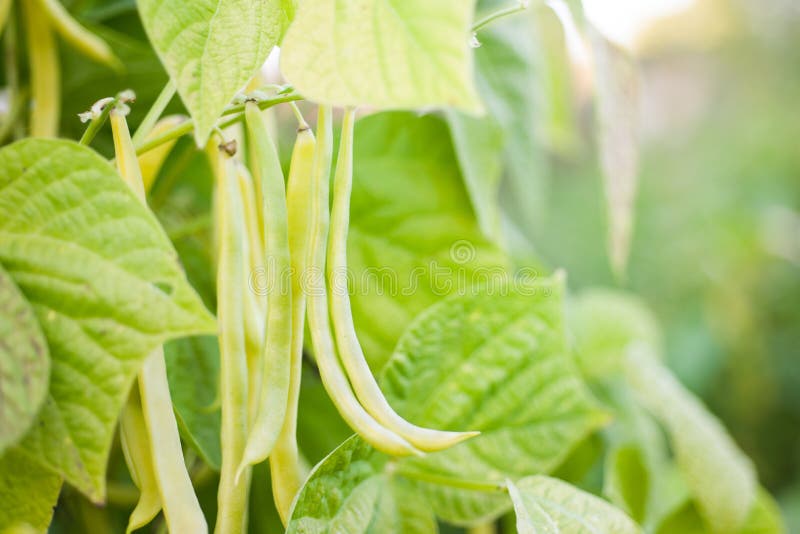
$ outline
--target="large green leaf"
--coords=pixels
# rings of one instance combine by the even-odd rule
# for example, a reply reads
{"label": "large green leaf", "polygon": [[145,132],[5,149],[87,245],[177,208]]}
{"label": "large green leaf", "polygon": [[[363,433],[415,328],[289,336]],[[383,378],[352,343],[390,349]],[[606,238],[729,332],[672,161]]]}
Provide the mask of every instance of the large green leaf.
{"label": "large green leaf", "polygon": [[278,43],[294,11],[294,0],[197,0],[190,2],[182,0],[138,0],[141,17],[151,42],[175,84],[183,101],[196,123],[195,136],[198,145],[204,144],[215,122],[236,93],[242,89],[263,64],[274,45]]}
{"label": "large green leaf", "polygon": [[[519,283],[514,286],[493,286],[449,298],[419,315],[400,340],[394,354],[384,370],[381,383],[388,399],[401,415],[418,425],[447,430],[479,430],[482,434],[450,449],[420,458],[405,459],[399,463],[399,473],[421,472],[468,483],[474,481],[502,483],[505,479],[549,472],[558,466],[577,444],[607,419],[589,395],[570,357],[565,343],[562,303],[563,282],[557,277],[533,283]],[[438,515],[452,522],[471,523],[502,510],[502,501],[485,497],[485,493],[440,488],[421,482]]]}
{"label": "large green leaf", "polygon": [[294,23],[290,27],[282,44],[281,63],[283,73],[306,98],[317,102],[338,105],[367,105],[382,108],[417,108],[427,106],[455,106],[472,112],[481,111],[481,105],[472,84],[472,57],[469,40],[474,4],[474,0],[352,0],[345,2],[337,0],[301,1]]}
{"label": "large green leaf", "polygon": [[221,446],[220,442],[221,422],[221,415],[219,403],[219,351],[217,338],[213,336],[198,336],[171,341],[165,345],[165,356],[171,397],[182,437],[195,448],[207,464],[214,469],[219,469],[221,465]]}
{"label": "large green leaf", "polygon": [[751,462],[740,450],[718,420],[688,391],[643,347],[632,351],[625,369],[628,380],[640,400],[667,428],[679,467],[703,517],[713,532],[725,533],[736,532],[741,528],[754,501],[757,487],[755,473]]}
{"label": "large green leaf", "polygon": [[34,462],[18,449],[12,447],[0,459],[0,532],[4,532],[3,528],[15,525],[27,525],[39,531],[45,531],[50,523],[62,483],[62,478]]}
{"label": "large green leaf", "polygon": [[352,534],[372,533],[377,534],[435,534],[437,528],[435,520],[424,500],[403,480],[392,476],[387,464],[388,458],[373,449],[357,436],[352,436],[315,467],[298,495],[286,533],[307,534],[337,532]]}
{"label": "large green leaf", "polygon": [[105,497],[105,469],[116,420],[140,361],[156,347],[171,338],[216,331],[214,321],[187,282],[175,252],[154,216],[142,205],[106,161],[87,148],[65,140],[36,140],[21,141],[0,150],[0,259],[34,309],[50,348],[52,364],[49,396],[32,431],[24,439],[22,446],[26,454],[58,473],[96,502]]}
{"label": "large green leaf", "polygon": [[0,263],[0,453],[20,439],[32,424],[38,411],[46,398],[50,371],[50,359],[47,343],[32,309],[11,278]]}
{"label": "large green leaf", "polygon": [[508,486],[517,517],[517,529],[520,534],[548,534],[552,533],[567,534],[636,534],[642,531],[630,518],[607,502],[597,497],[557,479],[543,476],[533,476],[521,480],[515,484],[509,481]]}
{"label": "large green leaf", "polygon": [[439,118],[432,116],[419,117],[410,113],[385,113],[368,117],[357,122],[354,152],[354,181],[351,210],[351,227],[348,244],[349,266],[353,274],[352,303],[357,330],[372,370],[379,370],[390,356],[397,340],[414,317],[444,296],[506,275],[508,260],[481,235],[460,177],[446,126]]}

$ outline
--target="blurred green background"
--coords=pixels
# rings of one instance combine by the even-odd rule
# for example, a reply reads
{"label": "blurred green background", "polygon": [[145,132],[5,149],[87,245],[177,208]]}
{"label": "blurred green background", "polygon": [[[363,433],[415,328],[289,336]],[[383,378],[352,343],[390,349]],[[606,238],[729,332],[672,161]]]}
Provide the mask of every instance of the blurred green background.
{"label": "blurred green background", "polygon": [[[796,1],[705,2],[704,10],[658,24],[641,54],[643,143],[639,194],[635,206],[634,234],[627,280],[619,283],[611,273],[606,253],[606,219],[602,183],[591,142],[582,133],[572,154],[551,155],[546,180],[545,224],[530,234],[540,254],[552,265],[566,268],[572,289],[597,285],[625,287],[643,297],[656,313],[665,332],[667,361],[682,381],[708,403],[757,466],[762,483],[778,497],[787,518],[789,532],[800,532],[800,105],[800,5]],[[719,19],[727,19],[726,28],[709,37]]]}

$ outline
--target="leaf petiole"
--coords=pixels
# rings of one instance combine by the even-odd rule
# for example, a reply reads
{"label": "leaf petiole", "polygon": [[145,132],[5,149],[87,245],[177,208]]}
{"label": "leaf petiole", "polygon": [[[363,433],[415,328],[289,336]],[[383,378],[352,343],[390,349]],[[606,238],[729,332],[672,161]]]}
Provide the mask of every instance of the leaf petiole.
{"label": "leaf petiole", "polygon": [[[138,156],[153,149],[163,144],[181,137],[190,133],[194,130],[194,121],[189,119],[164,132],[161,134],[143,142],[135,148]],[[243,119],[245,106],[244,104],[230,106],[223,112],[223,116],[232,115],[236,115],[218,123],[217,127],[223,129]],[[297,101],[303,99],[299,94],[291,93],[259,101],[257,103],[261,110],[283,103]]]}
{"label": "leaf petiole", "polygon": [[135,146],[140,145],[152,130],[154,126],[163,113],[175,94],[176,90],[175,84],[170,79],[166,84],[140,124],[133,135],[132,140]]}
{"label": "leaf petiole", "polygon": [[490,492],[494,493],[503,492],[508,492],[508,486],[503,482],[477,481],[473,480],[459,479],[405,467],[400,467],[393,470],[393,474],[406,478],[438,485],[473,491]]}
{"label": "leaf petiole", "polygon": [[518,0],[515,5],[506,7],[487,15],[474,24],[471,29],[472,32],[478,32],[490,24],[497,20],[526,10],[529,6],[529,0]]}

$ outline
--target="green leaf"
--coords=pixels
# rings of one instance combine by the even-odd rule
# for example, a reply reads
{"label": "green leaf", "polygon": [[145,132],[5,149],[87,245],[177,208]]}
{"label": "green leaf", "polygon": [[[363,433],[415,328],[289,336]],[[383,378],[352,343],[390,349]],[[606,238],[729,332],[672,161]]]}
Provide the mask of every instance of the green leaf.
{"label": "green leaf", "polygon": [[0,149],[0,259],[35,311],[50,348],[52,364],[49,394],[36,425],[21,444],[26,454],[60,475],[96,502],[103,501],[105,493],[105,471],[115,423],[141,360],[159,345],[174,337],[216,332],[215,323],[185,279],[176,254],[154,216],[135,197],[107,161],[86,147],[64,140],[29,139]]}
{"label": "green leaf", "polygon": [[217,339],[214,335],[179,339],[169,342],[164,346],[170,392],[181,435],[200,455],[209,466],[217,471],[221,465],[221,447],[220,443],[221,415],[219,403],[219,349]]}
{"label": "green leaf", "polygon": [[[738,532],[738,534],[785,534],[787,531],[777,504],[770,494],[762,488],[758,488],[756,499],[749,511],[745,524]],[[690,500],[686,500],[684,504],[665,517],[655,530],[656,534],[710,534],[696,507]]]}
{"label": "green leaf", "polygon": [[688,391],[641,345],[631,352],[625,369],[628,380],[640,400],[666,428],[670,437],[678,465],[703,517],[713,532],[725,533],[736,532],[743,525],[754,499],[757,487],[754,469],[749,459],[743,454],[718,420]]}
{"label": "green leaf", "polygon": [[286,77],[305,97],[316,102],[345,106],[365,105],[381,108],[416,108],[430,106],[453,106],[474,113],[482,111],[482,107],[473,87],[472,55],[469,40],[474,4],[474,0],[441,0],[434,2],[423,0],[353,0],[346,2],[334,0],[318,0],[313,2],[301,2],[294,21],[287,33],[281,48],[281,67]]}
{"label": "green leaf", "polygon": [[271,50],[279,41],[294,11],[294,0],[197,0],[188,4],[183,0],[139,0],[138,7],[147,33],[163,64],[176,85],[179,94],[196,123],[195,139],[199,147],[204,144],[214,124],[236,93],[242,89],[263,64]]}
{"label": "green leaf", "polygon": [[[381,385],[392,406],[403,416],[416,424],[432,428],[458,431],[479,430],[481,435],[445,451],[399,461],[399,472],[414,471],[465,482],[477,481],[500,483],[505,479],[549,472],[558,466],[578,443],[607,420],[607,416],[599,410],[581,380],[566,347],[563,325],[562,299],[563,281],[556,277],[532,283],[490,287],[445,299],[418,316],[402,337],[382,376]],[[423,490],[442,495],[429,497],[439,516],[451,522],[472,523],[503,510],[501,499],[486,499],[485,494],[433,488]]]}
{"label": "green leaf", "polygon": [[50,359],[47,344],[37,320],[31,307],[0,263],[0,455],[11,445],[17,442],[29,429],[46,397],[50,371]]}
{"label": "green leaf", "polygon": [[354,152],[354,180],[351,208],[351,227],[348,244],[349,266],[353,274],[352,305],[358,335],[372,369],[378,371],[388,359],[399,337],[414,317],[442,297],[497,278],[507,278],[508,259],[482,236],[460,177],[446,126],[439,118],[432,116],[419,117],[410,113],[382,113],[357,121]]}
{"label": "green leaf", "polygon": [[407,482],[392,476],[387,464],[388,458],[373,449],[357,436],[353,436],[342,444],[315,467],[297,497],[286,534],[300,533],[305,534],[336,532],[352,534],[370,533],[379,534],[435,534],[437,530],[436,521],[419,494],[414,492]]}
{"label": "green leaf", "polygon": [[740,534],[783,534],[787,531],[782,518],[780,509],[772,496],[761,486],[757,492],[756,501],[751,509],[747,519],[745,525]]}
{"label": "green leaf", "polygon": [[605,501],[557,479],[543,476],[534,476],[520,480],[515,484],[509,481],[508,486],[517,516],[517,529],[520,534],[545,534],[549,533],[580,534],[606,533],[611,534],[636,534],[642,531],[628,516]]}
{"label": "green leaf", "polygon": [[619,506],[638,522],[643,522],[649,497],[650,485],[650,475],[640,449],[635,446],[630,445],[615,448],[608,456],[606,460],[605,476],[603,492],[615,504]]}
{"label": "green leaf", "polygon": [[503,131],[493,118],[477,118],[448,109],[445,114],[451,133],[463,179],[482,231],[488,237],[495,238],[499,237],[499,227],[500,221],[498,201],[498,194],[502,172],[502,160],[501,155],[504,144]]}
{"label": "green leaf", "polygon": [[451,132],[459,164],[472,202],[483,230],[488,236],[498,237],[500,219],[498,197],[501,184],[512,191],[512,206],[525,206],[517,211],[524,216],[531,216],[530,202],[538,203],[541,198],[541,181],[544,156],[537,148],[534,125],[540,120],[537,108],[536,88],[541,83],[535,72],[535,58],[538,54],[530,21],[523,14],[503,20],[481,31],[479,37],[481,45],[475,52],[478,91],[490,112],[484,117],[470,117],[456,111],[449,111],[446,116]]}
{"label": "green leaf", "polygon": [[11,448],[0,459],[0,528],[15,525],[28,525],[39,531],[45,531],[50,523],[62,483],[61,477],[44,468],[30,459],[17,448]]}
{"label": "green leaf", "polygon": [[657,320],[647,305],[640,299],[632,294],[601,288],[587,289],[570,302],[568,308],[568,319],[569,329],[573,335],[578,362],[585,377],[592,382],[622,373],[628,347],[635,342],[644,343],[658,351],[662,344],[660,329]]}

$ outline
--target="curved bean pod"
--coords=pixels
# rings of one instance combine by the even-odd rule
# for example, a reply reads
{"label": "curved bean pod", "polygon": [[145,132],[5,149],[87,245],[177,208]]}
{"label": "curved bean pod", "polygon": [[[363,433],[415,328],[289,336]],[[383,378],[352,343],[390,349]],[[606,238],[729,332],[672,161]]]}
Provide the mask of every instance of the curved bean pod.
{"label": "curved bean pod", "polygon": [[368,365],[356,334],[347,284],[347,254],[346,249],[349,224],[350,197],[352,189],[353,159],[352,151],[355,113],[352,108],[345,110],[342,126],[340,143],[334,182],[331,228],[328,247],[328,266],[327,275],[330,288],[330,303],[337,347],[340,357],[356,395],[366,410],[379,422],[403,437],[420,450],[431,452],[445,449],[479,434],[479,432],[454,432],[434,430],[416,426],[399,416],[388,403],[380,389]]}
{"label": "curved bean pod", "polygon": [[48,21],[41,12],[40,7],[37,3],[28,0],[21,2],[27,40],[30,69],[32,107],[29,120],[29,134],[34,137],[57,137],[60,117],[60,66],[53,29]]}
{"label": "curved bean pod", "polygon": [[82,26],[63,6],[58,0],[25,0],[25,2],[33,1],[38,3],[42,12],[47,18],[54,29],[70,44],[85,55],[90,58],[107,65],[117,71],[121,71],[123,67],[122,63],[113,52],[111,48],[105,41]]}
{"label": "curved bean pod", "polygon": [[307,245],[307,273],[303,274],[307,293],[307,314],[316,360],[325,389],[344,420],[369,443],[379,450],[395,456],[422,454],[403,438],[378,423],[359,403],[352,390],[338,359],[329,321],[325,273],[325,261],[327,236],[329,223],[329,184],[332,153],[332,111],[330,106],[321,105],[319,109],[317,143],[314,155],[309,197],[309,217]]}
{"label": "curved bean pod", "polygon": [[137,503],[129,518],[126,534],[143,527],[151,522],[162,508],[160,494],[156,480],[150,451],[151,447],[142,409],[140,396],[138,388],[134,385],[120,417],[120,438],[123,454],[131,476],[140,493]]}

